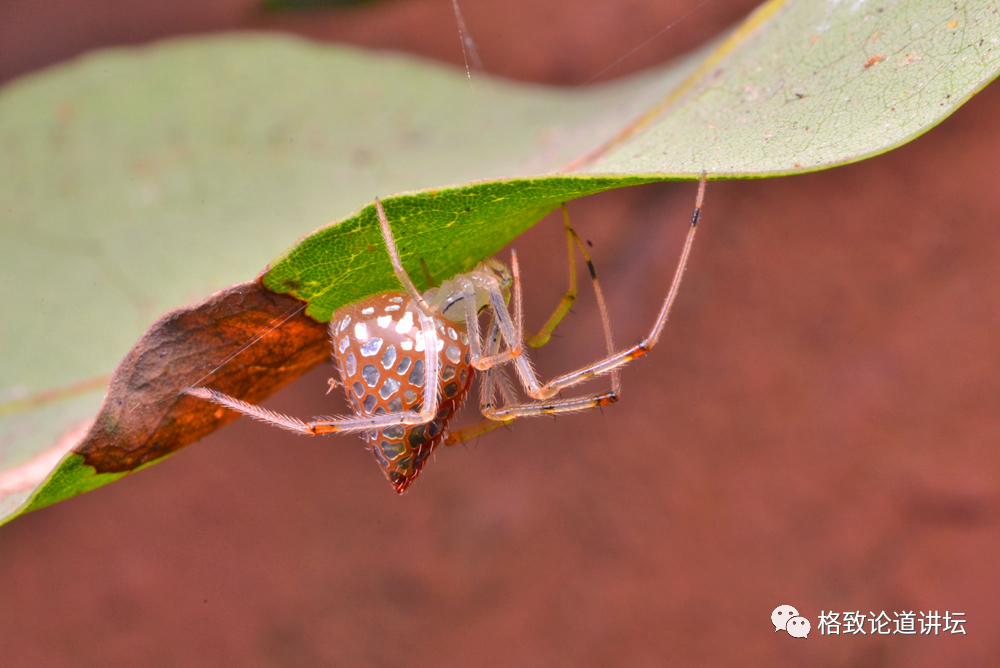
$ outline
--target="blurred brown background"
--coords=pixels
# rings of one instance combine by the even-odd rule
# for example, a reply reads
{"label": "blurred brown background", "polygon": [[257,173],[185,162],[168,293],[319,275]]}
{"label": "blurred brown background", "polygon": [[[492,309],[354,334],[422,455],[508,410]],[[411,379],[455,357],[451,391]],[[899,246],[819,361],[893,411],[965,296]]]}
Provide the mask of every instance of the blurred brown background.
{"label": "blurred brown background", "polygon": [[[779,179],[710,183],[699,240],[679,300],[660,346],[624,373],[624,399],[602,413],[528,421],[438,454],[408,494],[397,499],[358,439],[301,439],[243,419],[149,470],[0,528],[0,665],[7,666],[908,666],[996,666],[1000,660],[1000,416],[1000,187],[1000,88],[993,84],[926,136],[884,156],[827,172]],[[262,15],[247,0],[36,2],[0,2],[0,75],[4,80],[99,46],[139,43],[176,34],[237,29],[282,30],[462,63],[450,0],[402,0],[306,15]],[[669,59],[699,44],[753,9],[753,0],[657,1],[462,0],[465,20],[489,73],[553,84],[581,84],[696,6],[695,11],[600,78],[620,76]],[[696,188],[682,182],[616,191],[570,204],[576,227],[591,241],[619,342],[632,342],[650,325],[674,269]],[[829,610],[965,612],[967,636],[820,636],[817,614]],[[529,324],[539,325],[565,285],[559,225],[550,219],[517,241],[526,274]],[[543,377],[572,368],[600,354],[599,320],[587,291],[552,343],[537,354]],[[331,412],[323,367],[267,402],[269,407],[302,416]],[[814,624],[807,641],[774,632],[768,616],[778,604],[792,604]]]}

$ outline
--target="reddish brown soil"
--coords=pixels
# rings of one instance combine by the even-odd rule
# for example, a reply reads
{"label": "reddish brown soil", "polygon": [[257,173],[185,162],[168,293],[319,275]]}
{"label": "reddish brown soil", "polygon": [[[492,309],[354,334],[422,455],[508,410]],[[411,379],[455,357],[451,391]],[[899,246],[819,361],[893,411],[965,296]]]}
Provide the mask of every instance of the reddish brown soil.
{"label": "reddish brown soil", "polygon": [[[1000,660],[1000,217],[1000,88],[993,84],[925,137],[884,156],[827,172],[780,179],[712,183],[685,285],[661,345],[624,373],[624,400],[600,413],[529,422],[438,454],[406,496],[396,497],[359,440],[297,438],[243,419],[147,471],[0,528],[0,665],[5,666],[900,666],[996,666]],[[465,17],[490,72],[551,83],[582,82],[695,4],[662,2],[464,1]],[[670,279],[695,190],[689,182],[612,192],[570,205],[578,230],[591,241],[620,342],[631,342],[649,325]],[[7,77],[99,45],[140,42],[174,33],[274,24],[251,15],[245,2],[7,2],[0,11],[0,74]],[[457,63],[461,57],[448,1],[399,1],[283,24],[309,34],[413,51]],[[816,615],[835,611],[958,611],[966,614],[968,636],[819,636]],[[562,246],[557,223],[550,221],[517,241],[528,283],[529,323],[539,324],[559,297],[564,269],[551,255]],[[659,62],[699,42],[750,9],[750,3],[713,0],[611,72],[617,75]],[[592,297],[586,296],[539,358],[543,376],[597,356],[601,340]],[[302,416],[329,413],[325,367],[274,397],[267,406]],[[778,604],[791,604],[814,622],[807,641],[774,632],[768,616]]]}

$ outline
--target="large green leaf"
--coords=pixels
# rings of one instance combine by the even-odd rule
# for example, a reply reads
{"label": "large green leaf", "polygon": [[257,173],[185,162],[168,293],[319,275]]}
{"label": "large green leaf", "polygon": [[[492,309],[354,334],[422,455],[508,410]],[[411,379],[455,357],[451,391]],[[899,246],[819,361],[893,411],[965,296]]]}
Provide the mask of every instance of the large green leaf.
{"label": "large green leaf", "polygon": [[[309,301],[307,313],[322,322],[338,306],[395,284],[367,203],[376,195],[464,182],[468,184],[387,197],[385,205],[416,276],[423,257],[437,278],[462,270],[496,250],[563,200],[638,182],[697,175],[762,176],[833,166],[886,151],[926,131],[998,74],[1000,25],[995,5],[984,3],[816,3],[803,0],[766,4],[723,44],[666,69],[595,88],[563,90],[475,78],[417,61],[271,37],[248,36],[174,41],[146,49],[108,51],[9,85],[0,92],[0,196],[4,240],[0,252],[7,285],[0,302],[0,468],[0,517],[11,517],[102,484],[167,454],[226,420],[179,399],[177,392],[227,356],[184,358],[172,345],[207,308],[175,312],[150,332],[124,362],[95,424],[81,441],[79,424],[98,412],[101,380],[159,313],[254,275],[293,238],[339,212],[359,212],[310,236],[282,256],[262,278],[265,286]],[[232,290],[224,298],[256,299],[250,309],[264,324],[294,309],[247,286]],[[299,373],[322,356],[304,319],[303,353],[278,345],[276,354]],[[265,373],[257,397],[293,377]],[[75,446],[45,484],[37,484],[63,452]],[[138,436],[126,419],[138,415],[145,431]],[[234,317],[216,300],[220,323]],[[230,351],[244,341],[227,340],[217,350]]]}
{"label": "large green leaf", "polygon": [[758,10],[723,47],[701,66],[699,73],[616,139],[590,156],[578,169],[596,173],[694,173],[702,168],[715,175],[766,176],[824,168],[874,156],[909,141],[934,126],[997,75],[1000,17],[995,3],[910,1],[875,3],[835,0],[828,2],[772,2]]}

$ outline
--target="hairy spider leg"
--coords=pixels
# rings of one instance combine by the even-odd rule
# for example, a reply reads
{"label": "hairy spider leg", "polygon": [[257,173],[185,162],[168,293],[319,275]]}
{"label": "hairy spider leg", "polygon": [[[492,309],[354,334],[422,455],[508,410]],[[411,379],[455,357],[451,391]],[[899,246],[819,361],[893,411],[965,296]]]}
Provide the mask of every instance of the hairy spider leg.
{"label": "hairy spider leg", "polygon": [[189,388],[185,393],[202,399],[209,400],[255,419],[298,433],[312,435],[335,433],[359,433],[392,425],[416,425],[425,424],[433,420],[438,410],[436,385],[439,379],[438,360],[438,341],[435,318],[417,312],[421,323],[424,350],[424,374],[423,399],[419,412],[395,413],[366,417],[302,420],[260,407],[209,388]]}
{"label": "hairy spider leg", "polygon": [[[649,351],[656,343],[660,337],[678,292],[681,281],[691,250],[703,201],[707,177],[703,171],[691,221],[677,269],[667,295],[649,335],[631,347],[608,356],[590,365],[558,377],[541,386],[526,359],[523,355],[514,360],[515,367],[529,395],[537,401],[520,404],[495,407],[490,387],[486,387],[481,397],[481,410],[488,419],[504,422],[514,418],[578,411],[609,404],[618,401],[620,390],[614,376],[623,365]],[[598,376],[612,373],[613,386],[610,391],[566,399],[546,400],[551,399],[562,390]],[[489,386],[491,380],[488,376],[482,381]],[[514,269],[515,278],[518,272]],[[506,335],[501,326],[501,332]]]}
{"label": "hairy spider leg", "polygon": [[577,297],[577,279],[574,246],[574,233],[570,225],[568,210],[566,204],[562,203],[561,207],[563,215],[567,246],[569,278],[567,290],[553,312],[538,333],[528,338],[525,342],[529,347],[541,347],[548,342],[554,329],[570,310]]}
{"label": "hairy spider leg", "polygon": [[[566,235],[569,277],[567,291],[553,312],[537,334],[528,338],[525,342],[529,347],[541,347],[548,342],[555,328],[570,310],[577,297],[577,277],[574,244],[578,247],[589,269],[599,307],[605,320],[606,310],[603,297],[592,261],[579,237],[571,225],[568,210],[566,203],[561,204]],[[610,335],[610,326],[605,328],[606,337]],[[609,353],[615,349],[612,342],[609,348]]]}
{"label": "hairy spider leg", "polygon": [[[453,445],[474,438],[489,432],[499,427],[511,424],[515,420],[512,418],[504,421],[495,421],[487,419],[473,425],[449,432],[442,444],[446,446]],[[509,404],[515,403],[514,395],[506,383],[500,366],[496,365],[484,371],[480,379],[480,388],[481,396],[488,394],[492,396],[495,392],[494,383],[499,388],[505,402]],[[499,358],[498,352],[501,340],[499,326],[495,313],[491,320],[489,333],[486,339],[486,348],[485,359],[495,359]],[[480,404],[484,403],[481,398]]]}
{"label": "hairy spider leg", "polygon": [[[526,341],[530,346],[539,347],[548,342],[552,332],[569,310],[577,296],[577,291],[574,244],[578,246],[587,264],[601,317],[608,355],[613,354],[615,349],[605,302],[593,263],[579,237],[570,224],[567,207],[563,202],[562,209],[567,241],[567,250],[569,270],[569,286],[567,292],[538,334]],[[506,406],[516,403],[498,365],[513,359],[511,350],[498,354],[499,342],[499,327],[495,316],[489,340],[491,349],[483,358],[484,374],[481,380],[481,405],[490,402],[496,388],[500,389]],[[476,437],[513,422],[514,418],[500,421],[488,420],[449,433],[443,444],[451,445]],[[516,253],[512,253],[512,269],[515,286],[515,321],[519,323],[522,315],[519,265],[516,258]],[[617,370],[612,373],[613,388],[618,390],[619,376]],[[516,326],[515,336],[519,336],[523,329],[523,324]],[[470,316],[466,313],[467,322]]]}
{"label": "hairy spider leg", "polygon": [[391,230],[380,199],[376,197],[375,204],[381,231],[386,248],[393,266],[394,273],[409,296],[425,315],[431,315],[432,310],[415,286],[402,265]]}

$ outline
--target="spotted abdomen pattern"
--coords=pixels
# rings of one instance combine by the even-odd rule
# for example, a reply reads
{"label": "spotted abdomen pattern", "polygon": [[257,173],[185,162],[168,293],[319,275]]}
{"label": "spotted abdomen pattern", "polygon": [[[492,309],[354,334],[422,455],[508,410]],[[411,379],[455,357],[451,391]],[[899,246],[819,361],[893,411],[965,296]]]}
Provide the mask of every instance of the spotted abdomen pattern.
{"label": "spotted abdomen pattern", "polygon": [[[420,318],[410,298],[404,293],[387,293],[366,298],[336,311],[329,325],[334,353],[349,400],[356,414],[364,417],[409,411],[419,412],[422,403],[425,378],[425,351]],[[394,425],[362,434],[383,471],[398,493],[403,493],[419,472],[433,449],[444,440],[449,422],[466,396],[472,379],[467,334],[459,324],[436,318],[438,340],[439,376],[438,391],[439,409],[433,421],[419,425]]]}

